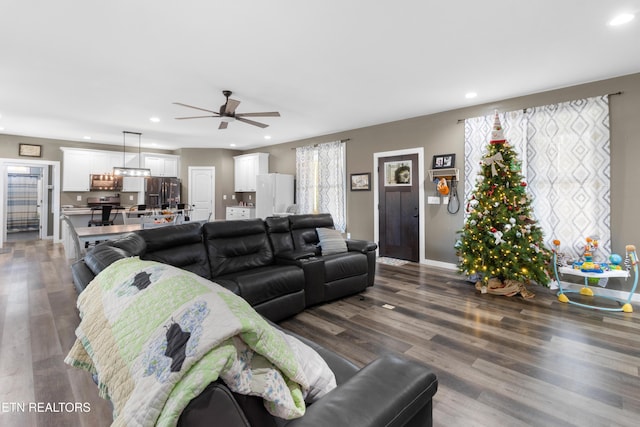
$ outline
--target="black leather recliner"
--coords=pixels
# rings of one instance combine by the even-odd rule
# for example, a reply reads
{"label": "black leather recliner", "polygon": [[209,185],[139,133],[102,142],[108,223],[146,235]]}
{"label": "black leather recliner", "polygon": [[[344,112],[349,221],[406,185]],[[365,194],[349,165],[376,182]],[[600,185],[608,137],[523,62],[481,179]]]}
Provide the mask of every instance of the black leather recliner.
{"label": "black leather recliner", "polygon": [[364,291],[368,286],[372,286],[375,274],[375,252],[376,246],[371,242],[356,240],[346,240],[348,252],[328,255],[323,255],[316,229],[321,228],[334,228],[333,220],[330,214],[310,214],[285,217],[269,217],[265,221],[277,262],[294,264],[303,269],[305,281],[305,298],[307,307]]}

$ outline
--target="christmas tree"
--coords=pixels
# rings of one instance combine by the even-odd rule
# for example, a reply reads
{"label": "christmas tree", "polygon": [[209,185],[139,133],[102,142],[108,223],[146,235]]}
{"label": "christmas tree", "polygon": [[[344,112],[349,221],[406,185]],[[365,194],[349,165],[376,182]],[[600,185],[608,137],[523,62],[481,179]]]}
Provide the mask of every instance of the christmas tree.
{"label": "christmas tree", "polygon": [[467,216],[464,228],[458,232],[462,235],[456,245],[460,262],[459,269],[462,273],[480,278],[475,285],[480,291],[511,296],[520,293],[526,298],[534,296],[523,286],[531,281],[547,286],[550,281],[548,269],[552,254],[543,246],[543,232],[533,218],[531,199],[527,192],[527,184],[521,173],[521,164],[515,150],[505,139],[500,121],[496,113],[490,142],[481,162],[482,168],[477,177],[476,187],[466,206]]}

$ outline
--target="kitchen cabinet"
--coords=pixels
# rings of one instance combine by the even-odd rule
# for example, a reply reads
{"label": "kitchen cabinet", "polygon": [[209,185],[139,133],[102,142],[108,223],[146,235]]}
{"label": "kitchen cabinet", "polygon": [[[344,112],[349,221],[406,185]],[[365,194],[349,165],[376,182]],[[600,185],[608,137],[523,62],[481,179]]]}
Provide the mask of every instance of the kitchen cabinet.
{"label": "kitchen cabinet", "polygon": [[71,150],[62,148],[63,152],[62,177],[62,191],[86,192],[90,190],[90,175],[92,172],[92,150]]}
{"label": "kitchen cabinet", "polygon": [[[123,166],[123,162],[126,167],[139,167],[138,154],[128,152],[123,154],[123,152],[64,147],[60,147],[63,152],[62,177],[62,191],[75,192],[83,192],[90,191],[90,174],[111,174],[114,166]],[[123,192],[137,192],[144,191],[144,180],[137,177],[125,177],[123,180]],[[163,171],[166,170],[177,175],[178,156],[173,156],[173,162],[169,162],[170,166],[161,165]]]}
{"label": "kitchen cabinet", "polygon": [[179,156],[169,155],[143,154],[144,163],[144,167],[151,170],[151,176],[162,177],[179,177]]}
{"label": "kitchen cabinet", "polygon": [[255,207],[236,206],[226,208],[226,220],[248,219],[255,218]]}
{"label": "kitchen cabinet", "polygon": [[234,186],[235,192],[256,192],[256,176],[260,174],[264,174],[268,173],[268,153],[251,153],[234,157]]}

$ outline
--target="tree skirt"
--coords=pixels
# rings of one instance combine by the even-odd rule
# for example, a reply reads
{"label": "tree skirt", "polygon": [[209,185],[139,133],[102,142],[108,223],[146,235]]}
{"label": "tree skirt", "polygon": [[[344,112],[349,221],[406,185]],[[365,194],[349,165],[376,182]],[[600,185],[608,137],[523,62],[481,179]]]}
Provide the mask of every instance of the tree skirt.
{"label": "tree skirt", "polygon": [[535,294],[527,289],[524,284],[524,283],[513,280],[506,280],[503,282],[496,278],[492,278],[486,286],[483,286],[481,281],[476,282],[475,287],[478,290],[482,293],[487,293],[497,295],[502,295],[510,297],[519,294],[526,299],[534,298]]}

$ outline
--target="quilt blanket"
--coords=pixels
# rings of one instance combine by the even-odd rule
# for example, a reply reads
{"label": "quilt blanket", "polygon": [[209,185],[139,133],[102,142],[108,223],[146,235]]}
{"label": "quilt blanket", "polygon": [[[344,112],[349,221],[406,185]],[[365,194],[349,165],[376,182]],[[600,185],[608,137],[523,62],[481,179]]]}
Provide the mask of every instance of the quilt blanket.
{"label": "quilt blanket", "polygon": [[276,416],[287,419],[303,416],[305,409],[303,396],[309,386],[305,375],[283,336],[260,316],[241,298],[224,288],[194,274],[171,266],[134,257],[117,261],[100,273],[80,295],[77,303],[82,321],[76,331],[77,338],[64,362],[91,372],[97,379],[101,395],[114,403],[114,426],[175,426],[185,406],[210,383],[220,378],[236,393],[262,396],[268,411]]}

